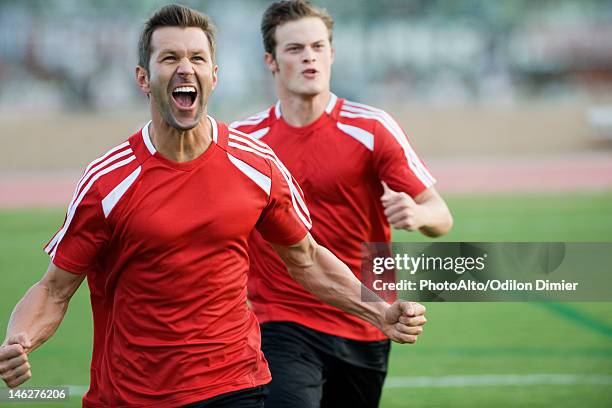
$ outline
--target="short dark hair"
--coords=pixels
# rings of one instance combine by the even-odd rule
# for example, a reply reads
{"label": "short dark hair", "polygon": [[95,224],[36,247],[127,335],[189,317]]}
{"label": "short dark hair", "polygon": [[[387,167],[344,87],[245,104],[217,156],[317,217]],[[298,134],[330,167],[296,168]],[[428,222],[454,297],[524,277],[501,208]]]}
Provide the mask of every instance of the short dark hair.
{"label": "short dark hair", "polygon": [[148,71],[151,53],[151,40],[153,33],[157,28],[164,27],[180,27],[182,28],[193,27],[202,28],[208,39],[212,58],[214,61],[215,53],[215,29],[214,25],[209,17],[197,11],[181,5],[173,4],[164,6],[159,9],[146,21],[138,43],[139,65]]}
{"label": "short dark hair", "polygon": [[312,5],[309,1],[303,0],[286,0],[276,2],[269,6],[264,13],[261,22],[261,32],[265,51],[275,56],[276,41],[275,36],[276,28],[285,23],[308,17],[313,17],[320,18],[327,28],[329,35],[329,41],[332,42],[333,19],[326,10]]}

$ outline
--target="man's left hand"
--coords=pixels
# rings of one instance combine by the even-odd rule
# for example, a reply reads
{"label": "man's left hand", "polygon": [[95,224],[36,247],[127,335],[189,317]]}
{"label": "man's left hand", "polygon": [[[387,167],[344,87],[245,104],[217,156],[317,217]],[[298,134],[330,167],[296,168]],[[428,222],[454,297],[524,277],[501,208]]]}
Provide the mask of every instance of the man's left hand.
{"label": "man's left hand", "polygon": [[411,231],[415,231],[424,226],[427,219],[426,209],[422,206],[418,204],[407,194],[403,192],[396,192],[391,189],[383,182],[384,193],[381,197],[381,201],[384,208],[384,213],[390,225],[396,229],[403,229]]}

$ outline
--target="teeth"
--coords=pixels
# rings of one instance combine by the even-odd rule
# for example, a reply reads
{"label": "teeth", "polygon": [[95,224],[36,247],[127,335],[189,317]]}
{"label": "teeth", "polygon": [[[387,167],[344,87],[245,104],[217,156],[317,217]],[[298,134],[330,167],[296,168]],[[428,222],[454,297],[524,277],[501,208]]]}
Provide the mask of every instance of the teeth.
{"label": "teeth", "polygon": [[185,86],[181,87],[175,88],[173,92],[191,92],[195,93],[196,91],[195,87],[189,86]]}

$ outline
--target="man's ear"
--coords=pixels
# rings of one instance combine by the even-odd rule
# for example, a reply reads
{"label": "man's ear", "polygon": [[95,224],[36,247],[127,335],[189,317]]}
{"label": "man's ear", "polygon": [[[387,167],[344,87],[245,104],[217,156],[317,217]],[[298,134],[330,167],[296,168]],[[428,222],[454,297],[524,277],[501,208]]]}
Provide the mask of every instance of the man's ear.
{"label": "man's ear", "polygon": [[213,91],[216,87],[218,80],[218,65],[214,65],[212,73],[212,78],[213,80],[212,85],[212,89]]}
{"label": "man's ear", "polygon": [[146,69],[140,66],[137,66],[135,71],[136,77],[136,81],[138,86],[144,93],[149,94],[150,92],[149,82],[149,78],[148,73]]}
{"label": "man's ear", "polygon": [[278,70],[278,65],[274,56],[270,53],[266,52],[264,55],[264,61],[269,70],[272,74],[274,74],[279,71]]}

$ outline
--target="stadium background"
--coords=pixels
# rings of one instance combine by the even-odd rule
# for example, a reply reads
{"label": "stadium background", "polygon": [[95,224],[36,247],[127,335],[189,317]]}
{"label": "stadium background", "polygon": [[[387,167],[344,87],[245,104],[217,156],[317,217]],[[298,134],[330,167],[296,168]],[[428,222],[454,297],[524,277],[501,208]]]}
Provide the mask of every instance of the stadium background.
{"label": "stadium background", "polygon": [[[416,148],[434,173],[455,217],[455,228],[445,241],[612,241],[612,4],[598,0],[569,1],[407,0],[364,1],[320,1],[336,19],[333,89],[337,95],[386,109],[403,125]],[[135,130],[147,120],[146,101],[133,82],[137,36],[143,20],[162,2],[105,0],[0,1],[0,326],[6,327],[11,307],[44,271],[48,261],[41,247],[62,222],[65,208],[83,166]],[[417,346],[394,346],[382,407],[497,406],[563,407],[568,406],[606,407],[612,405],[612,316],[609,303],[480,303],[428,304],[430,324]],[[269,106],[274,100],[272,81],[263,64],[258,21],[268,1],[182,1],[212,16],[218,27],[219,82],[209,112],[227,123]],[[47,406],[79,406],[79,395],[86,391],[91,344],[91,321],[87,289],[82,287],[72,301],[66,319],[52,340],[31,355],[33,377],[28,386],[70,385],[74,397],[65,405],[55,403]],[[395,233],[394,240],[421,240],[416,234]]]}

